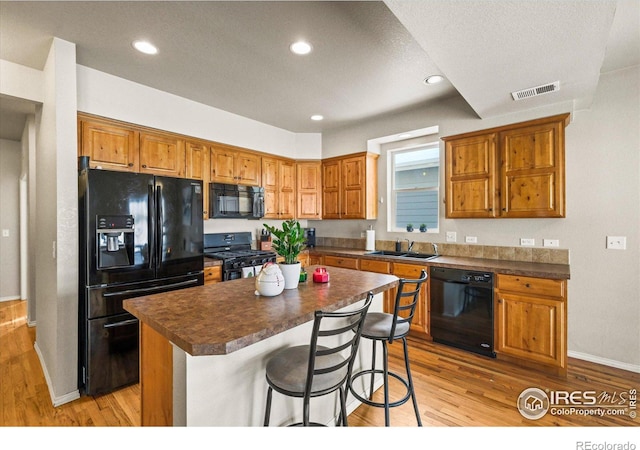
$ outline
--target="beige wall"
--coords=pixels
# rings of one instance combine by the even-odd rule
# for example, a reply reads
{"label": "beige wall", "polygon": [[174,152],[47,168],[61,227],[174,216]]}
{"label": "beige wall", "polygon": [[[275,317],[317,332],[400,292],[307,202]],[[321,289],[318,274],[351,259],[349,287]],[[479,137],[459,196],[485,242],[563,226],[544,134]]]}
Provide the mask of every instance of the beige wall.
{"label": "beige wall", "polygon": [[[386,203],[381,205],[378,221],[309,221],[317,230],[317,235],[356,238],[371,224],[375,225],[377,239],[410,238],[417,241],[445,242],[445,231],[457,231],[458,244],[463,242],[465,235],[477,236],[479,245],[518,246],[520,238],[535,238],[538,247],[544,239],[559,239],[561,248],[569,249],[572,275],[569,283],[568,336],[570,355],[640,372],[640,283],[640,135],[640,68],[636,67],[602,75],[594,101],[589,110],[571,111],[571,105],[557,105],[510,116],[481,121],[462,99],[453,98],[425,108],[379,119],[346,129],[337,130],[323,134],[323,157],[366,150],[368,140],[421,128],[438,125],[441,131],[434,138],[572,111],[572,121],[566,131],[566,147],[567,217],[563,219],[496,219],[492,220],[444,219],[444,212],[440,210],[440,231],[435,234],[386,233]],[[627,250],[605,250],[606,235],[627,236]],[[386,193],[386,157],[383,151],[379,161],[379,195]]]}
{"label": "beige wall", "polygon": [[21,170],[21,147],[19,142],[0,139],[0,230],[7,230],[10,236],[6,237],[0,233],[0,301],[20,299],[20,209],[19,181]]}

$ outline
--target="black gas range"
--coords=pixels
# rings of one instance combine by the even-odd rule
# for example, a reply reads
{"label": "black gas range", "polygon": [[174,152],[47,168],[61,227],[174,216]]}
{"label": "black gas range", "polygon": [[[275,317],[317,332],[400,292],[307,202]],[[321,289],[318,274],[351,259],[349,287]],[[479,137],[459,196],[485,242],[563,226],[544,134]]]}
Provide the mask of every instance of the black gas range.
{"label": "black gas range", "polygon": [[268,262],[276,262],[277,253],[268,251],[257,250],[251,249],[251,244],[252,240],[250,232],[239,232],[237,233],[213,233],[204,235],[204,255],[207,257],[222,260],[222,280],[225,281],[257,275],[262,266]]}

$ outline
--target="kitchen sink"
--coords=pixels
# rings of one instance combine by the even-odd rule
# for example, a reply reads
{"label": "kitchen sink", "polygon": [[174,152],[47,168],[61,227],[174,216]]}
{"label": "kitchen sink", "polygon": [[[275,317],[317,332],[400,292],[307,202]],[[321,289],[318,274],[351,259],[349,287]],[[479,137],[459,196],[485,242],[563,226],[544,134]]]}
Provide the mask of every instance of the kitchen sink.
{"label": "kitchen sink", "polygon": [[414,252],[402,252],[379,250],[381,251],[373,251],[365,253],[367,255],[392,256],[399,257],[415,258],[424,259],[431,259],[436,257],[439,255],[434,254]]}

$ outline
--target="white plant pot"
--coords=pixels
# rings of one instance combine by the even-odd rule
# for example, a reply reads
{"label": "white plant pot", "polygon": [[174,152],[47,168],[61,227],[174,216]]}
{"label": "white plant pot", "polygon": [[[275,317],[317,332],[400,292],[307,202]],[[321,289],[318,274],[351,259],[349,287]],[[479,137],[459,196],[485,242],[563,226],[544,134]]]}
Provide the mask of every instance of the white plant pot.
{"label": "white plant pot", "polygon": [[294,264],[290,264],[278,263],[284,277],[284,289],[294,289],[298,287],[300,274],[301,270],[301,264],[302,263],[298,262]]}

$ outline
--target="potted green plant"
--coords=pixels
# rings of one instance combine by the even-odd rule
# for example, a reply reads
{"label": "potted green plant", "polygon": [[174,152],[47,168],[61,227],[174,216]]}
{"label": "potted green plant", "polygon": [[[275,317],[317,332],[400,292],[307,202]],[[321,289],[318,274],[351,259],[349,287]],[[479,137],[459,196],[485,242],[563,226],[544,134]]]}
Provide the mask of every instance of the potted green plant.
{"label": "potted green plant", "polygon": [[412,224],[410,223],[409,222],[406,226],[406,230],[409,232],[413,232],[414,229]]}
{"label": "potted green plant", "polygon": [[419,232],[425,232],[427,231],[427,227],[426,224],[422,223],[424,224],[420,224],[419,230],[421,231]]}
{"label": "potted green plant", "polygon": [[289,220],[283,221],[281,229],[264,223],[264,227],[273,235],[272,247],[276,253],[284,258],[284,261],[279,264],[285,280],[285,289],[293,289],[297,287],[299,280],[301,267],[301,263],[297,260],[300,253],[305,247],[305,240],[304,231],[299,222],[293,218]]}

